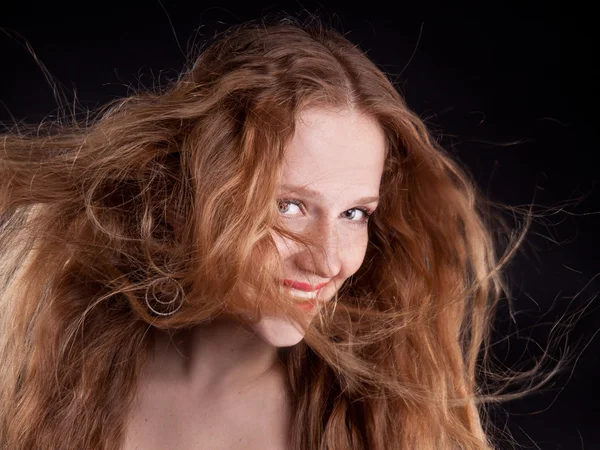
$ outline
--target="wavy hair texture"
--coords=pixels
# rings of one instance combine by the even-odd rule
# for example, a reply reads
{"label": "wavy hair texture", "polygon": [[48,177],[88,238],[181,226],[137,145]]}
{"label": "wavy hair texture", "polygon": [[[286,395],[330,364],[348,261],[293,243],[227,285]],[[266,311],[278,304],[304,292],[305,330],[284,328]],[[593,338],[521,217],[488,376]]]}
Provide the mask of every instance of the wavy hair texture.
{"label": "wavy hair texture", "polygon": [[[110,104],[84,125],[74,120],[3,133],[0,160],[0,449],[119,449],[131,404],[151,348],[148,328],[184,329],[224,314],[252,322],[268,311],[300,315],[280,296],[272,274],[279,268],[272,232],[286,233],[277,225],[276,191],[283,153],[304,107],[354,108],[376,119],[386,135],[387,149],[380,204],[369,224],[369,244],[363,266],[342,288],[298,345],[280,350],[280,358],[287,368],[293,406],[290,447],[295,450],[490,449],[495,447],[484,405],[504,397],[483,390],[493,313],[504,290],[501,269],[520,242],[522,234],[498,257],[482,199],[470,177],[441,149],[384,74],[362,52],[339,33],[313,22],[306,24],[285,20],[272,24],[250,22],[224,32],[169,86],[157,92],[139,92]],[[175,313],[168,316],[174,292],[159,282],[166,277],[176,280],[185,291]],[[149,286],[156,294],[149,309],[144,298]]]}

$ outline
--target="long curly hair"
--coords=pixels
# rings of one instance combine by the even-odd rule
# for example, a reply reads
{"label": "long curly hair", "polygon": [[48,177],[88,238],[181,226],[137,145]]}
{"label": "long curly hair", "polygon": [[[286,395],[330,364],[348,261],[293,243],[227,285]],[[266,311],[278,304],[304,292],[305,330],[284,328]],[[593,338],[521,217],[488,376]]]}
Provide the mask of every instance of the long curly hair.
{"label": "long curly hair", "polygon": [[[203,50],[170,85],[158,91],[139,92],[109,104],[83,125],[75,119],[3,133],[0,157],[0,449],[118,449],[122,444],[127,418],[151,345],[149,327],[171,330],[192,327],[223,314],[251,321],[272,310],[301,314],[285,306],[271,275],[279,263],[271,234],[278,229],[276,193],[283,154],[302,109],[311,106],[351,107],[376,119],[385,133],[387,149],[379,206],[369,222],[369,244],[364,262],[307,330],[304,341],[278,352],[286,368],[293,405],[289,447],[296,450],[487,449],[495,447],[484,405],[495,398],[483,390],[493,314],[505,288],[500,271],[520,241],[499,255],[484,209],[484,199],[467,173],[441,148],[382,71],[340,33],[313,22],[306,24],[286,20],[271,24],[252,22],[231,28]],[[173,291],[160,281],[175,280],[185,293],[173,307]],[[150,287],[156,300],[146,302]],[[255,270],[260,259],[265,270]]]}

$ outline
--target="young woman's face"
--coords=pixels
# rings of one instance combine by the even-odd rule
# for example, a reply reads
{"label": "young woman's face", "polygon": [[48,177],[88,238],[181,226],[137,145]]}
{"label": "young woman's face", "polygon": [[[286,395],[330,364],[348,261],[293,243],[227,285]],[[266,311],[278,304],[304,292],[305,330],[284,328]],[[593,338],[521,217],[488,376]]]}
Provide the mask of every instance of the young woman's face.
{"label": "young woman's face", "polygon": [[[382,130],[374,119],[354,110],[337,110],[313,108],[303,111],[292,140],[284,156],[283,171],[278,194],[278,203],[282,224],[291,231],[299,233],[314,242],[314,246],[308,248],[281,236],[274,236],[278,250],[283,261],[284,277],[281,281],[283,287],[298,300],[298,307],[311,319],[317,312],[320,302],[331,300],[344,281],[356,272],[363,262],[368,242],[367,219],[377,206],[385,154],[385,138]],[[254,328],[262,339],[278,347],[296,345],[304,336],[299,327],[284,317],[264,317]]]}

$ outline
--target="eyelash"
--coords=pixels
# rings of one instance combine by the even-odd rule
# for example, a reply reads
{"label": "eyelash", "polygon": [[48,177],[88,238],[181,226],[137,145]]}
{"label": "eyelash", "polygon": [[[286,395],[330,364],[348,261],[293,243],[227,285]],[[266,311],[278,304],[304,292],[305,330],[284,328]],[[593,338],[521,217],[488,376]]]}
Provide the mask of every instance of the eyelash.
{"label": "eyelash", "polygon": [[[361,211],[364,215],[364,219],[358,222],[354,221],[349,221],[351,226],[358,228],[366,227],[369,221],[369,220],[373,213],[373,211],[363,207],[354,207],[356,208],[351,208],[343,212],[354,210]],[[304,209],[301,201],[293,199],[288,199],[284,198],[277,201],[278,206],[283,203],[284,204],[288,203],[296,205],[302,209]]]}

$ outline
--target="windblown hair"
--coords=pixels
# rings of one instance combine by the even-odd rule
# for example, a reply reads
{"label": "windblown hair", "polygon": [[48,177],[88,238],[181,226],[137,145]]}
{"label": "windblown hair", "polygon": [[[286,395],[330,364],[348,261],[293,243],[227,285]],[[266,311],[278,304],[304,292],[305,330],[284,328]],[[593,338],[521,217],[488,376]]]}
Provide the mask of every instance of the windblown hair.
{"label": "windblown hair", "polygon": [[[288,20],[273,24],[247,23],[220,35],[173,83],[158,92],[140,92],[106,106],[85,126],[75,120],[4,133],[0,158],[0,449],[118,449],[122,444],[126,422],[139,379],[152,348],[149,327],[171,330],[190,328],[225,313],[243,321],[251,310],[255,319],[284,305],[272,274],[279,264],[271,233],[278,231],[276,193],[284,149],[293,135],[299,115],[306,107],[350,108],[375,118],[386,135],[387,153],[378,209],[369,221],[369,245],[361,270],[348,280],[298,345],[280,350],[280,358],[287,368],[293,407],[289,444],[294,450],[489,449],[494,447],[484,406],[492,398],[482,390],[493,315],[504,286],[500,272],[514,245],[499,258],[482,209],[483,201],[469,175],[442,150],[385,75],[364,54],[339,33],[313,23],[305,25]],[[172,290],[162,280],[176,280],[185,293],[174,307]],[[286,315],[301,314],[283,306]],[[266,269],[256,270],[258,260]]]}

